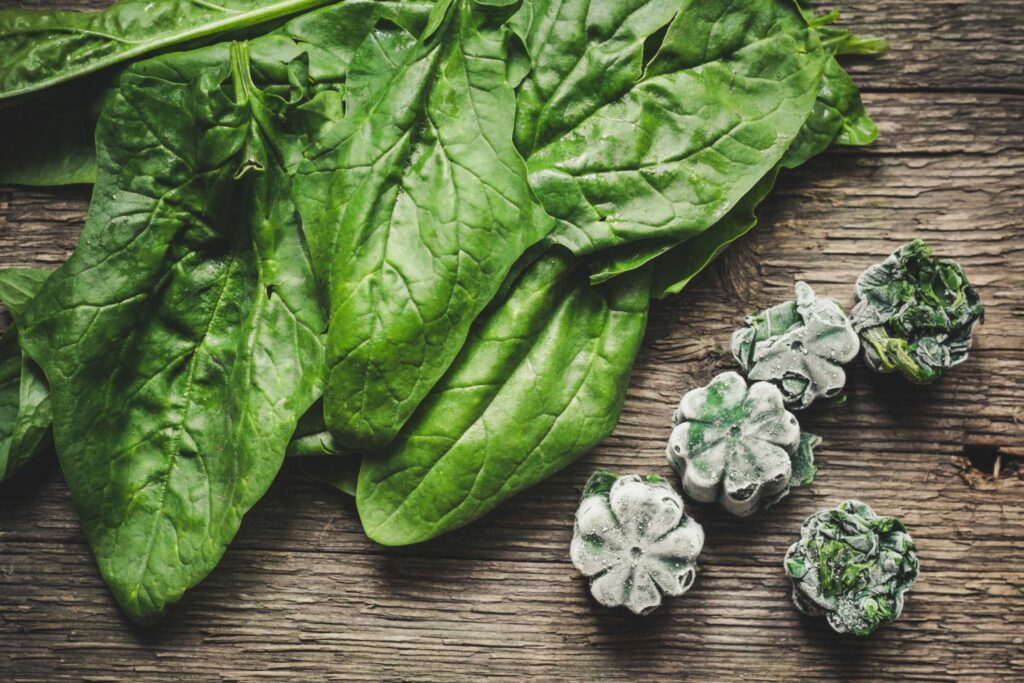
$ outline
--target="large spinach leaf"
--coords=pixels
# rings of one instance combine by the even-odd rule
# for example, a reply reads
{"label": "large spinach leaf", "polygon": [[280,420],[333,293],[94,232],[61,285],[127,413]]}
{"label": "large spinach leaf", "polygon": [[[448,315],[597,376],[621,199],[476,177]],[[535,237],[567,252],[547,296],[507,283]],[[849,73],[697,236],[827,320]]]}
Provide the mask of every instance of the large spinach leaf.
{"label": "large spinach leaf", "polygon": [[515,104],[512,81],[520,73],[515,41],[503,22],[516,6],[504,0],[457,0],[437,3],[429,24],[420,39],[383,25],[354,57],[348,76],[345,118],[317,146],[297,183],[315,265],[328,286],[331,320],[327,345],[328,374],[325,397],[326,422],[344,447],[374,450],[387,445],[459,352],[472,322],[497,292],[518,257],[548,232],[550,222],[528,188],[524,163],[513,147],[511,135]]}
{"label": "large spinach leaf", "polygon": [[[810,114],[776,168],[767,174],[720,220],[705,232],[692,238],[667,238],[639,240],[599,252],[589,259],[592,283],[602,282],[642,266],[671,251],[672,255],[661,260],[655,270],[653,295],[658,298],[679,291],[727,246],[754,227],[756,223],[755,209],[770,192],[780,169],[795,169],[826,150],[830,145],[863,146],[874,141],[878,133],[877,128],[866,112],[855,84],[832,54],[827,59],[818,92]],[[842,31],[846,39],[863,46],[885,44],[875,38],[858,38]],[[842,48],[842,42],[833,39],[826,48],[830,53]],[[815,25],[836,18],[831,14],[811,23]]]}
{"label": "large spinach leaf", "polygon": [[385,453],[363,459],[357,487],[357,506],[367,535],[385,545],[402,545],[426,540],[476,519],[509,496],[548,477],[596,445],[613,430],[621,410],[632,364],[643,337],[648,311],[648,277],[643,270],[602,286],[589,286],[586,269],[569,255],[554,250],[533,264],[519,279],[502,305],[480,319],[461,354]]}
{"label": "large spinach leaf", "polygon": [[307,57],[294,42],[278,39],[254,43],[251,60],[244,45],[237,44],[159,58],[133,66],[124,74],[97,127],[98,180],[79,246],[70,260],[49,279],[25,312],[24,346],[43,367],[52,385],[55,439],[60,462],[100,568],[113,593],[134,621],[150,622],[215,566],[247,510],[260,498],[276,474],[297,421],[320,393],[325,317],[316,294],[307,249],[289,193],[289,175],[306,141],[308,118],[327,93],[309,91]]}
{"label": "large spinach leaf", "polygon": [[36,294],[51,271],[39,269],[17,268],[0,269],[0,301],[5,304],[15,320],[0,340],[0,482],[8,478],[50,445],[51,412],[49,388],[41,369],[22,352],[18,339],[18,326],[28,301]]}
{"label": "large spinach leaf", "polygon": [[812,111],[827,54],[794,3],[784,0],[753,0],[741,3],[723,3],[711,0],[528,0],[517,18],[517,29],[523,36],[534,66],[519,92],[516,141],[527,159],[531,185],[549,213],[559,220],[552,238],[580,255],[637,240],[693,237],[716,223],[780,160]]}
{"label": "large spinach leaf", "polygon": [[52,11],[45,12],[17,9],[0,10],[0,60],[5,66],[0,72],[0,100],[41,90],[160,50],[255,27],[326,4],[332,0],[222,0],[218,3],[189,0],[121,0],[102,12]]}
{"label": "large spinach leaf", "polygon": [[[595,268],[594,279],[607,279],[608,274],[625,272],[657,258],[653,267],[652,296],[658,298],[677,293],[730,244],[751,230],[757,223],[756,209],[773,188],[780,170],[797,168],[824,151],[831,145],[862,146],[870,144],[877,138],[878,129],[866,112],[857,87],[835,58],[835,53],[843,50],[844,41],[860,46],[858,54],[877,54],[887,48],[885,42],[875,38],[859,38],[847,32],[835,30],[844,40],[836,38],[825,44],[831,54],[827,60],[820,87],[811,114],[775,169],[766,175],[717,223],[704,233],[680,244],[627,245],[628,257],[604,262],[604,272]],[[825,21],[834,20],[835,15],[826,15]]]}

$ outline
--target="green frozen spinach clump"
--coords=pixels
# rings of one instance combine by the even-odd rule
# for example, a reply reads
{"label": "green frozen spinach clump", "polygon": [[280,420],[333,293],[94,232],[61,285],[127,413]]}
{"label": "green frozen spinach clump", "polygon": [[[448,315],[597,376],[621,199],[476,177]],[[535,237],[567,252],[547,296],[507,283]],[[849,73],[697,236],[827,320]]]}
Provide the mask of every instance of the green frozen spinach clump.
{"label": "green frozen spinach clump", "polygon": [[793,601],[801,612],[814,616],[825,615],[834,631],[866,636],[882,625],[896,620],[902,612],[905,592],[911,588],[917,577],[919,567],[914,543],[900,519],[876,515],[865,503],[850,500],[841,503],[837,508],[818,512],[807,519],[802,527],[800,540],[791,546],[785,558],[784,567],[793,584]]}
{"label": "green frozen spinach clump", "polygon": [[852,313],[852,323],[862,338],[867,365],[877,372],[888,373],[897,371],[913,383],[928,384],[967,359],[974,327],[983,321],[984,310],[977,292],[970,284],[961,266],[955,260],[935,257],[930,247],[919,239],[899,248],[884,261],[866,270],[856,281],[857,304]]}

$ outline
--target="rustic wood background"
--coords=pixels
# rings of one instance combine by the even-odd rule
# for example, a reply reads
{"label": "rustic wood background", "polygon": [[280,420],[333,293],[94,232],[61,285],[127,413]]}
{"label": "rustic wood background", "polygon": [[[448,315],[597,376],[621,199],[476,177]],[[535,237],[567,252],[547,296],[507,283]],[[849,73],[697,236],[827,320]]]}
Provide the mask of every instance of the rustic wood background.
{"label": "rustic wood background", "polygon": [[[883,134],[871,149],[832,152],[785,178],[763,212],[762,224],[678,297],[655,305],[620,425],[609,441],[554,478],[520,495],[467,529],[419,547],[390,551],[363,537],[350,499],[303,478],[291,464],[247,519],[220,566],[155,628],[139,630],[123,618],[96,571],[58,467],[52,457],[0,490],[0,680],[291,678],[315,679],[476,680],[483,678],[765,680],[771,679],[1024,680],[1024,427],[1024,40],[1024,1],[847,0],[839,3],[849,27],[890,39],[893,49],[884,59],[857,63],[851,69]],[[670,475],[662,455],[671,413],[681,393],[732,366],[727,340],[744,313],[791,297],[794,279],[808,280],[818,292],[852,304],[852,282],[861,270],[916,236],[962,262],[981,293],[989,315],[967,363],[931,388],[916,388],[853,366],[848,406],[800,416],[807,429],[823,435],[818,479],[755,520],[736,520],[708,506],[692,507],[708,535],[696,588],[644,619],[595,606],[568,558],[572,518],[581,486],[596,467]],[[904,519],[918,545],[923,572],[898,623],[864,639],[836,636],[822,621],[801,617],[791,605],[780,562],[806,515],[852,497]],[[87,187],[45,192],[0,186],[0,265],[57,266],[75,246],[90,195]],[[56,6],[46,0],[21,5]]]}

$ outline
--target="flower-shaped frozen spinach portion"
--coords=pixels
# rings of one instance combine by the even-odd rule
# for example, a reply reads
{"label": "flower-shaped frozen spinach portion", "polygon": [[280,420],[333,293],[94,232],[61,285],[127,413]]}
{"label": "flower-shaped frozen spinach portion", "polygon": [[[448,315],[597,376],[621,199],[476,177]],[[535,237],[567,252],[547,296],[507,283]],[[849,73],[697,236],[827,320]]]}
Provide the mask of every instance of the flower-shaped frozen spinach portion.
{"label": "flower-shaped frozen spinach portion", "polygon": [[645,477],[634,475],[620,477],[607,471],[597,471],[588,482],[575,518],[574,534],[570,551],[572,561],[576,568],[591,580],[591,593],[600,604],[609,607],[623,606],[636,614],[648,614],[661,604],[663,595],[680,596],[692,586],[696,572],[695,561],[703,546],[704,536],[702,527],[685,513],[682,499],[664,479],[653,475]]}
{"label": "flower-shaped frozen spinach portion", "polygon": [[669,463],[681,477],[684,491],[694,499],[703,502],[717,502],[734,515],[748,516],[776,502],[787,494],[791,486],[810,481],[813,469],[808,474],[805,466],[794,472],[794,458],[804,455],[811,461],[810,449],[815,440],[805,440],[802,450],[800,429],[795,417],[785,409],[782,395],[778,388],[768,382],[757,382],[748,387],[746,381],[736,372],[726,372],[715,377],[709,385],[686,393],[673,417],[673,429],[667,450]]}
{"label": "flower-shaped frozen spinach portion", "polygon": [[735,331],[732,338],[732,352],[750,380],[772,382],[782,393],[787,407],[794,410],[804,409],[820,398],[835,398],[845,386],[846,376],[842,366],[856,357],[860,347],[860,340],[841,306],[832,299],[816,297],[811,287],[802,281],[795,284],[796,299],[746,317],[746,326]]}
{"label": "flower-shaped frozen spinach portion", "polygon": [[928,245],[918,239],[899,248],[884,261],[863,271],[856,283],[857,304],[851,314],[853,325],[862,338],[867,363],[875,372],[888,373],[898,371],[913,383],[928,384],[956,365],[967,359],[974,327],[984,319],[984,310],[977,292],[970,284],[961,266],[954,260],[935,257]]}
{"label": "flower-shaped frozen spinach portion", "polygon": [[905,593],[917,579],[919,567],[914,544],[900,519],[876,515],[865,503],[851,500],[842,503],[836,508],[819,512],[808,518],[802,527],[800,540],[791,546],[785,558],[784,567],[793,584],[793,601],[801,612],[814,616],[824,615],[835,632],[868,635],[881,625],[896,620],[902,612]]}

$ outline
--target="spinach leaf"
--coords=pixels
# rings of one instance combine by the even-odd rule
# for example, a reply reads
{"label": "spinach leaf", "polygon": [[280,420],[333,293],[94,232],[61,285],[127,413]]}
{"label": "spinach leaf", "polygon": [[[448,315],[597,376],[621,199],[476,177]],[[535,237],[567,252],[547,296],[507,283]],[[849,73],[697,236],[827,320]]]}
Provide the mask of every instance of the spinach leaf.
{"label": "spinach leaf", "polygon": [[870,36],[858,36],[845,29],[838,28],[832,25],[840,18],[840,13],[836,10],[831,10],[821,14],[816,14],[809,0],[796,0],[797,4],[808,23],[819,33],[824,47],[833,55],[849,55],[872,56],[883,54],[888,50],[888,42],[880,37]]}
{"label": "spinach leaf", "polygon": [[44,269],[32,268],[0,268],[0,302],[4,303],[17,323],[24,313],[26,307],[39,290],[52,271]]}
{"label": "spinach leaf", "polygon": [[325,318],[315,290],[307,249],[290,193],[289,176],[309,135],[307,114],[326,94],[308,89],[308,58],[293,41],[274,39],[253,43],[251,55],[241,43],[157,58],[128,68],[97,126],[98,178],[89,215],[76,253],[47,282],[25,312],[24,345],[51,380],[57,453],[101,572],[130,618],[142,623],[151,622],[215,566],[248,509],[262,496],[277,472],[297,421],[320,394]]}
{"label": "spinach leaf", "polygon": [[342,447],[374,451],[387,445],[458,354],[472,322],[489,303],[521,254],[548,232],[551,223],[529,190],[524,163],[511,142],[515,102],[511,79],[521,76],[515,40],[503,23],[516,5],[502,0],[440,0],[419,40],[386,24],[373,33],[353,59],[347,80],[346,117],[317,144],[297,181],[298,196],[317,272],[327,284],[331,315],[327,344],[326,421]]}
{"label": "spinach leaf", "polygon": [[833,144],[849,146],[862,146],[870,144],[877,138],[878,129],[866,113],[858,90],[852,79],[832,56],[827,60],[820,90],[816,99],[812,113],[781,161],[783,168],[795,169]]}
{"label": "spinach leaf", "polygon": [[644,240],[630,243],[595,254],[590,260],[592,282],[602,282],[639,267],[671,252],[658,262],[654,270],[654,297],[659,298],[678,292],[729,245],[756,225],[756,209],[773,188],[780,169],[795,169],[826,150],[832,144],[860,146],[871,144],[879,134],[877,128],[866,112],[856,85],[834,57],[830,56],[827,60],[817,96],[810,115],[776,167],[762,178],[723,218],[705,232],[690,239],[667,238]]}
{"label": "spinach leaf", "polygon": [[653,0],[530,0],[516,22],[534,65],[520,91],[516,141],[527,159],[531,186],[558,224],[551,238],[582,255],[636,240],[693,237],[717,223],[780,160],[811,112],[827,55],[798,9],[786,0],[754,0],[742,3]]}
{"label": "spinach leaf", "polygon": [[655,261],[652,296],[659,298],[678,293],[729,245],[756,226],[756,209],[772,190],[781,168],[792,169],[798,167],[839,139],[846,130],[863,132],[860,137],[850,136],[848,144],[870,144],[877,135],[877,129],[864,110],[852,81],[844,71],[832,78],[827,67],[821,90],[812,113],[779,164],[756,183],[725,216],[707,230],[689,239],[668,238],[637,241],[600,252],[589,260],[593,284],[603,282]]}
{"label": "spinach leaf", "polygon": [[773,188],[780,170],[797,168],[835,144],[847,146],[865,146],[877,139],[878,129],[866,112],[856,85],[834,57],[830,56],[826,61],[819,91],[811,114],[776,168],[761,179],[717,224],[701,235],[677,245],[657,244],[648,252],[640,251],[641,257],[606,265],[606,271],[620,271],[658,257],[653,269],[652,297],[659,298],[678,293],[701,271],[730,244],[751,230],[757,223],[756,209]]}
{"label": "spinach leaf", "polygon": [[323,402],[321,398],[301,417],[292,436],[286,452],[287,457],[350,455],[339,448],[333,436],[325,424],[323,414]]}
{"label": "spinach leaf", "polygon": [[515,493],[541,481],[595,446],[613,430],[622,406],[632,364],[645,332],[648,304],[648,278],[645,269],[601,286],[589,286],[585,267],[568,254],[553,250],[532,265],[514,286],[505,302],[479,320],[458,358],[385,453],[363,459],[357,489],[357,505],[365,531],[373,540],[386,545],[403,545],[423,541],[471,522]]}
{"label": "spinach leaf", "polygon": [[50,274],[48,270],[22,268],[0,269],[0,299],[8,308],[15,321],[0,340],[0,482],[8,478],[50,445],[51,409],[49,387],[39,366],[23,353],[18,342],[18,326],[26,304],[36,293]]}
{"label": "spinach leaf", "polygon": [[114,65],[124,63],[167,48],[259,26],[326,4],[332,0],[277,0],[269,3],[258,0],[222,0],[218,4],[191,0],[121,0],[102,12],[52,11],[43,12],[18,9],[0,10],[0,60],[5,65],[0,74],[0,99],[12,98],[66,82]]}

